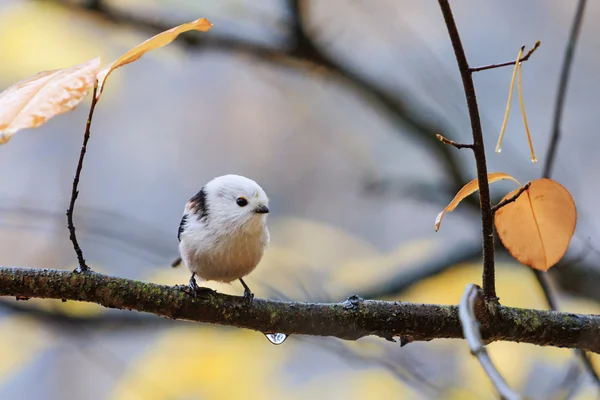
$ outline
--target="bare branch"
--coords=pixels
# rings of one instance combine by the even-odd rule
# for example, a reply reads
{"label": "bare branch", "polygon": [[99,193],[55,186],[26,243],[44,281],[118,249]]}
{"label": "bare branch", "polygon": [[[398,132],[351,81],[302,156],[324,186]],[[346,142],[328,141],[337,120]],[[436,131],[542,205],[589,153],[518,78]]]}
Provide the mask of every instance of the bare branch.
{"label": "bare branch", "polygon": [[501,398],[507,400],[520,400],[521,398],[518,394],[512,391],[493,364],[483,344],[477,319],[475,315],[475,303],[480,294],[480,288],[473,284],[468,284],[461,299],[459,307],[459,315],[464,335],[468,343],[472,353],[479,361]]}
{"label": "bare branch", "polygon": [[70,202],[69,206],[66,212],[69,237],[72,243],[77,256],[79,266],[78,266],[77,271],[82,272],[87,272],[91,270],[87,265],[77,239],[73,219],[74,206],[79,193],[78,186],[85,156],[87,148],[87,144],[90,137],[90,132],[92,119],[97,100],[96,95],[98,87],[98,80],[95,81],[89,113],[86,124],[83,141],[77,166],[73,181]]}
{"label": "bare branch", "polygon": [[[469,69],[470,73],[477,72],[497,68],[514,65],[518,61],[511,61],[498,64],[492,64],[484,66],[472,68]],[[527,61],[530,57],[537,49],[540,45],[542,43],[538,40],[530,50],[522,57],[518,60],[519,63]],[[523,44],[522,48],[524,49],[525,47]]]}
{"label": "bare branch", "polygon": [[494,236],[493,214],[491,208],[490,195],[484,144],[480,118],[475,90],[471,73],[462,44],[452,13],[448,0],[438,0],[452,44],[462,80],[469,114],[474,142],[473,148],[476,164],[479,189],[480,205],[482,224],[483,258],[483,289],[486,300],[497,303],[498,299],[495,291]]}
{"label": "bare branch", "polygon": [[517,191],[517,193],[511,197],[507,199],[500,201],[499,203],[492,207],[492,213],[495,213],[494,214],[500,209],[508,204],[509,204],[517,200],[520,195],[530,187],[531,183],[532,182],[528,182]]}
{"label": "bare branch", "polygon": [[452,140],[448,139],[443,136],[439,134],[436,134],[437,139],[441,141],[442,143],[450,145],[456,147],[457,149],[468,148],[473,149],[475,145],[471,144],[464,144],[458,143]]}
{"label": "bare branch", "polygon": [[560,137],[560,128],[566,95],[570,72],[574,56],[574,52],[579,36],[583,19],[586,2],[586,0],[579,0],[566,49],[559,81],[558,92],[554,109],[554,115],[552,127],[552,134],[549,147],[546,156],[546,163],[544,168],[543,177],[549,178],[550,177],[557,149],[557,145]]}

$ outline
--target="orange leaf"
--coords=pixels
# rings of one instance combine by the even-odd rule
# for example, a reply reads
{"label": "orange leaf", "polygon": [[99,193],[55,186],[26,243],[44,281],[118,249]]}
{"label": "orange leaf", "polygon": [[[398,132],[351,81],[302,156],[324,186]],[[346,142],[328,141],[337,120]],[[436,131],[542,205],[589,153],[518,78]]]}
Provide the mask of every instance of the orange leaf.
{"label": "orange leaf", "polygon": [[[539,179],[531,182],[530,187],[519,196],[516,201],[501,208],[495,213],[495,223],[500,239],[511,255],[523,264],[539,270],[545,271],[554,265],[564,256],[575,230],[577,217],[576,207],[571,195],[564,187],[557,182],[549,179]],[[505,195],[505,199],[512,197],[517,191]]]}
{"label": "orange leaf", "polygon": [[42,72],[16,83],[0,94],[0,145],[8,142],[13,134],[22,129],[38,127],[54,116],[73,110],[83,99],[90,88],[94,85],[100,62],[99,57],[84,63],[69,68]]}
{"label": "orange leaf", "polygon": [[[454,198],[443,211],[438,214],[435,221],[435,231],[438,231],[443,218],[446,212],[450,212],[454,210],[462,200],[479,189],[478,183],[478,179],[475,179],[465,185],[457,194]],[[520,183],[514,178],[506,173],[497,172],[488,174],[488,179],[489,183],[491,183],[500,180],[509,179],[515,181],[520,187]]]}
{"label": "orange leaf", "polygon": [[205,18],[201,18],[194,21],[177,26],[154,36],[135,47],[124,54],[107,67],[98,73],[98,77],[99,85],[96,98],[99,98],[104,88],[105,81],[111,72],[120,67],[135,61],[142,57],[147,52],[162,47],[170,43],[177,38],[179,34],[187,31],[194,30],[205,32],[211,29],[214,25]]}

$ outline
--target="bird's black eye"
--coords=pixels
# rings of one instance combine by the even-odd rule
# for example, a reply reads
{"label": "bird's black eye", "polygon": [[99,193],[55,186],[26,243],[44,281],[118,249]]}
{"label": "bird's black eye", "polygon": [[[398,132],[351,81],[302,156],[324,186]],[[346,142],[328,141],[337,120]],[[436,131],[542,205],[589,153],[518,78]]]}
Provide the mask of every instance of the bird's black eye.
{"label": "bird's black eye", "polygon": [[238,197],[236,201],[237,205],[241,207],[246,207],[244,206],[248,205],[248,200],[244,197]]}

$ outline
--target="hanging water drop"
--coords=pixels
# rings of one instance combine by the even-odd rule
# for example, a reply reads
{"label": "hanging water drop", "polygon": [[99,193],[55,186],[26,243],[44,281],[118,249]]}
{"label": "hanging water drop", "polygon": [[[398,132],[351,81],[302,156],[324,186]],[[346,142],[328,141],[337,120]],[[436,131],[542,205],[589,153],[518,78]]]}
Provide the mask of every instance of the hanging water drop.
{"label": "hanging water drop", "polygon": [[275,345],[279,345],[283,343],[287,338],[288,337],[286,334],[282,333],[271,333],[269,334],[265,334],[266,338],[273,344]]}
{"label": "hanging water drop", "polygon": [[502,151],[501,147],[500,149],[499,147],[496,151],[496,153],[501,153]]}

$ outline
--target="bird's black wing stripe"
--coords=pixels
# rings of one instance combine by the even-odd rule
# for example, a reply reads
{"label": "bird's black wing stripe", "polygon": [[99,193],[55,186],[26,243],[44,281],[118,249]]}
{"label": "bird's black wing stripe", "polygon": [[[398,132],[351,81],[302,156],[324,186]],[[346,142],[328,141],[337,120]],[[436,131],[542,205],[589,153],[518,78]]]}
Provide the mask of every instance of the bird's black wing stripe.
{"label": "bird's black wing stripe", "polygon": [[199,192],[190,199],[191,206],[193,210],[198,216],[200,220],[208,218],[209,211],[208,206],[206,200],[206,193],[203,187]]}
{"label": "bird's black wing stripe", "polygon": [[186,222],[187,222],[188,214],[184,214],[181,220],[178,231],[178,235],[177,236],[179,241],[181,241],[181,235],[183,232],[184,231]]}

